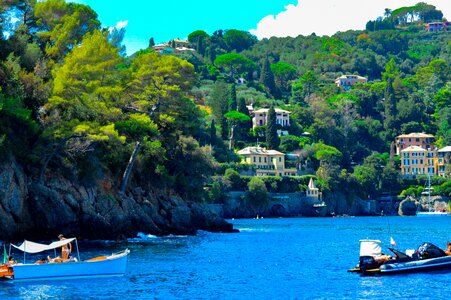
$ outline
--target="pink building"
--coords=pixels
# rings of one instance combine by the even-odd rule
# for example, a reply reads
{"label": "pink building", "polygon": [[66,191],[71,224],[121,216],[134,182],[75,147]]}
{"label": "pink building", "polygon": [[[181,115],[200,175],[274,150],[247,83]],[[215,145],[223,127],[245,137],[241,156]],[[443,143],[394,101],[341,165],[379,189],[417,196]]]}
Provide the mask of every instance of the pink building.
{"label": "pink building", "polygon": [[448,30],[449,22],[434,22],[432,23],[428,23],[426,26],[426,31],[431,32],[435,32],[446,31]]}
{"label": "pink building", "polygon": [[355,75],[343,75],[335,79],[335,83],[339,88],[340,86],[342,87],[346,90],[350,89],[351,87],[352,86],[357,83],[365,83],[368,81],[367,78],[361,76]]}
{"label": "pink building", "polygon": [[396,155],[400,155],[401,151],[406,148],[412,146],[417,146],[427,150],[428,149],[433,149],[437,148],[433,145],[434,140],[434,136],[430,134],[422,133],[412,133],[408,134],[404,134],[397,136],[395,140],[396,148]]}
{"label": "pink building", "polygon": [[[267,121],[267,116],[269,109],[267,108],[263,108],[254,111],[254,118],[252,119],[253,123],[253,127],[263,126],[266,125]],[[290,126],[290,119],[289,115],[291,112],[277,108],[275,108],[276,116],[276,123],[281,125],[282,126]]]}

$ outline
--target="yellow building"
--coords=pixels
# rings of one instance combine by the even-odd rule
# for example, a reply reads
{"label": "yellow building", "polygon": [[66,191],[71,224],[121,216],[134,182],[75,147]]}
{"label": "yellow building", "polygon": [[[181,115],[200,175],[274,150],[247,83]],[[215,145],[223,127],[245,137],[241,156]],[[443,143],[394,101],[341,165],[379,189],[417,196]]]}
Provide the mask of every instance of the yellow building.
{"label": "yellow building", "polygon": [[285,154],[275,150],[266,150],[265,148],[257,147],[247,147],[236,152],[240,155],[244,157],[243,162],[256,167],[256,176],[296,176],[296,169],[285,169]]}
{"label": "yellow building", "polygon": [[435,156],[433,150],[427,150],[421,147],[417,146],[409,146],[401,151],[401,174],[406,175],[417,175],[428,174],[432,175],[436,174],[435,165]]}
{"label": "yellow building", "polygon": [[451,160],[451,146],[447,146],[437,151],[437,170],[438,176],[445,177],[449,177],[451,174],[450,164]]}

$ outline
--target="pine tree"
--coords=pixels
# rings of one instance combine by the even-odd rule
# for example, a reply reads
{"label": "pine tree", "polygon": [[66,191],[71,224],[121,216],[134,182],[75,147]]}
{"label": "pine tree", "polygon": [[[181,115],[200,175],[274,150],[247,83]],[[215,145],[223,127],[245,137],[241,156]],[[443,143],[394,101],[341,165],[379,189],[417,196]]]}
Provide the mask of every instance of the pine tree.
{"label": "pine tree", "polygon": [[270,149],[278,149],[280,143],[279,138],[277,134],[276,113],[274,107],[271,107],[268,112],[267,118],[266,129],[266,140],[267,148]]}

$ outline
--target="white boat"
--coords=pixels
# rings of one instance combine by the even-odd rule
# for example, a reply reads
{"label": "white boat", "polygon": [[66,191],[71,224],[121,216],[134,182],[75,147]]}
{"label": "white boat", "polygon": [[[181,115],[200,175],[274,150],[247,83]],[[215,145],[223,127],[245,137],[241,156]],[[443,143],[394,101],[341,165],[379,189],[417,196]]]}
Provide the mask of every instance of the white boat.
{"label": "white boat", "polygon": [[416,216],[421,217],[443,217],[450,216],[450,213],[446,211],[435,211],[432,206],[431,203],[431,191],[433,191],[433,189],[430,184],[430,176],[428,173],[428,177],[426,185],[422,193],[422,198],[427,196],[428,210],[429,211],[418,211],[416,212]]}
{"label": "white boat", "polygon": [[[22,251],[24,255],[24,259],[23,263],[17,263],[3,267],[3,279],[26,280],[73,278],[87,277],[120,276],[124,275],[126,271],[128,255],[130,252],[127,248],[123,251],[109,255],[95,257],[84,261],[80,260],[77,241],[75,238],[70,238],[49,244],[49,245],[31,242],[26,240],[19,246],[11,244],[13,247]],[[77,251],[77,257],[64,262],[47,262],[26,263],[26,253],[37,253],[58,248],[67,244],[75,240]]]}

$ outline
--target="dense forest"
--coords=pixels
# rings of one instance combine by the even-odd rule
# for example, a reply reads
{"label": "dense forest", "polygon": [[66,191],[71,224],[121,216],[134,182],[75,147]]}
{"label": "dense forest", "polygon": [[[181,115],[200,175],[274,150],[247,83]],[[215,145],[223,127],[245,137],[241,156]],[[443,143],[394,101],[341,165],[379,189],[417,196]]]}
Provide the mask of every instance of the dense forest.
{"label": "dense forest", "polygon": [[[435,135],[438,148],[451,145],[451,74],[450,69],[451,45],[449,32],[425,32],[425,23],[442,20],[443,14],[433,6],[423,3],[394,10],[386,9],[384,16],[368,22],[366,30],[339,32],[332,36],[299,36],[295,38],[275,38],[259,40],[247,32],[233,29],[218,30],[211,34],[197,29],[187,37],[195,51],[161,55],[153,50],[153,37],[148,48],[126,57],[122,40],[126,30],[103,28],[95,12],[88,6],[56,0],[1,1],[0,77],[0,157],[18,161],[35,181],[45,185],[56,173],[86,185],[96,184],[96,180],[106,176],[113,179],[112,195],[124,194],[132,187],[172,190],[179,195],[202,202],[221,202],[224,193],[232,189],[283,191],[298,191],[303,189],[311,176],[315,176],[318,184],[325,193],[341,189],[351,200],[355,195],[364,199],[377,196],[381,191],[406,192],[410,186],[421,184],[422,179],[404,179],[399,176],[399,161],[390,146],[399,133],[426,132]],[[264,185],[238,173],[244,168],[234,150],[255,144],[298,154],[298,164],[311,171],[298,178],[265,178]],[[276,137],[276,126],[269,126],[253,130],[248,109],[249,104],[256,108],[280,107],[292,112],[288,136]],[[357,84],[349,90],[337,87],[333,81],[342,74],[357,74],[368,78],[368,83]],[[450,183],[442,178],[433,178],[439,192],[450,195]]]}

